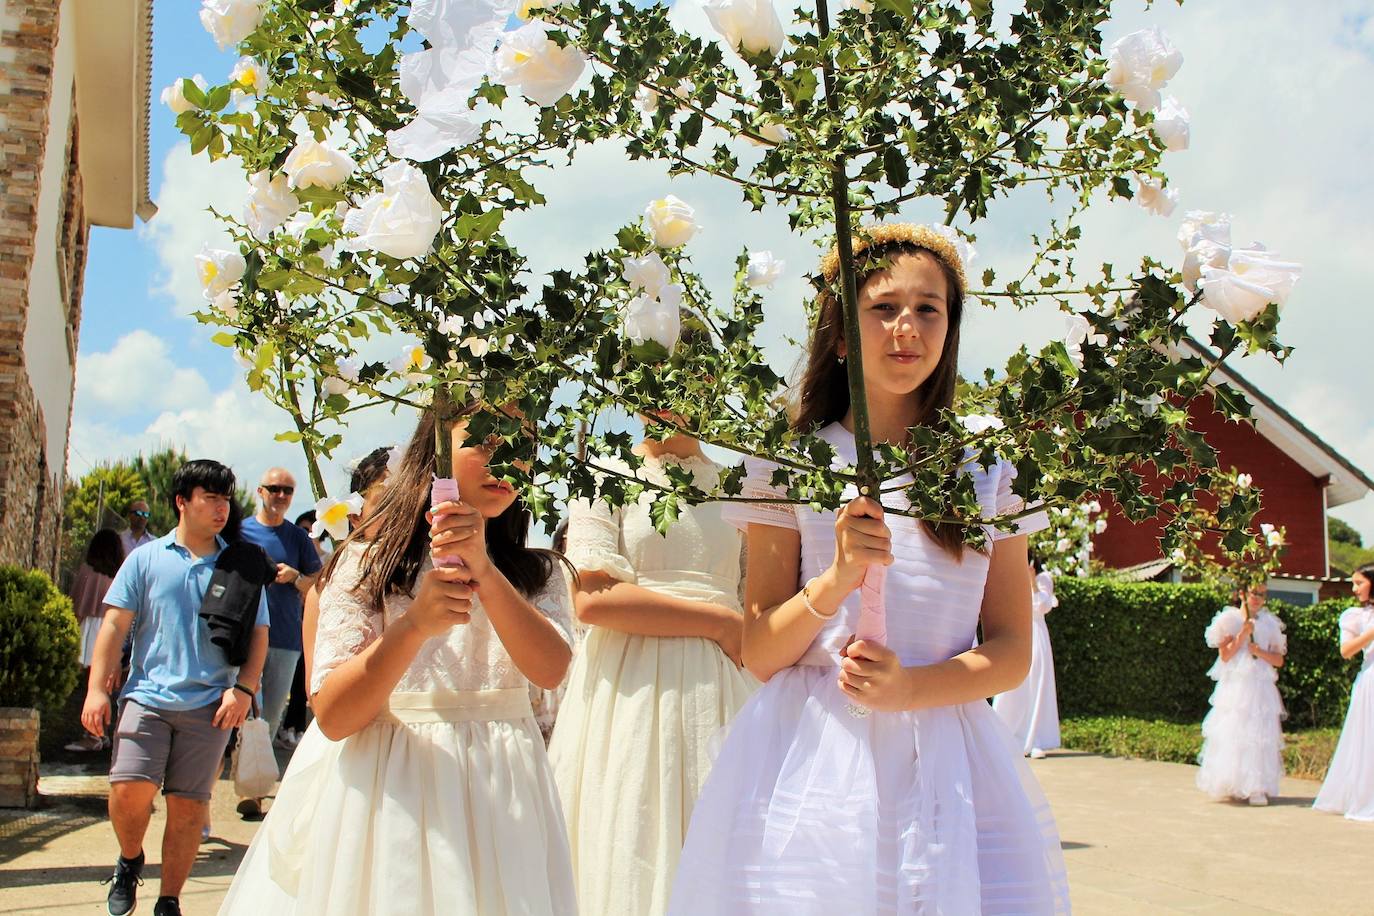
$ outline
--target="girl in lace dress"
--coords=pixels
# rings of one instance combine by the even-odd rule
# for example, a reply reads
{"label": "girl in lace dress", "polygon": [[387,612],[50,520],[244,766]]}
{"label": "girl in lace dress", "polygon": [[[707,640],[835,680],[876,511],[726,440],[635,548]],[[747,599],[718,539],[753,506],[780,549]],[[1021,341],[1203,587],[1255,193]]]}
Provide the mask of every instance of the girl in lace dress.
{"label": "girl in lace dress", "polygon": [[[432,416],[425,415],[376,508],[374,538],[366,543],[350,536],[325,570],[311,678],[313,703],[323,739],[304,741],[221,909],[221,913],[417,914],[450,913],[568,914],[576,911],[566,833],[543,742],[529,704],[529,685],[555,687],[570,660],[568,600],[551,555],[524,547],[528,520],[510,484],[491,477],[485,447],[463,447],[463,423],[454,428],[454,474],[464,501],[436,506],[432,529],[425,519],[434,458]],[[461,557],[463,568],[435,569],[429,558],[431,547],[436,554]]]}
{"label": "girl in lace dress", "polygon": [[1196,778],[1198,787],[1215,800],[1242,799],[1253,805],[1267,805],[1269,798],[1278,794],[1282,773],[1282,720],[1285,714],[1277,686],[1277,669],[1282,666],[1287,649],[1283,623],[1264,607],[1268,587],[1260,583],[1244,592],[1244,609],[1231,606],[1221,609],[1205,632],[1206,643],[1218,651],[1218,659],[1207,674],[1218,683],[1209,701],[1212,707],[1202,724],[1203,744],[1199,757],[1201,766]]}
{"label": "girl in lace dress", "polygon": [[[728,516],[747,529],[749,561],[743,653],[746,666],[765,682],[734,719],[692,817],[669,912],[677,914],[781,914],[1050,913],[1069,909],[1066,878],[1053,818],[1016,743],[985,700],[1026,677],[1032,640],[1026,534],[990,531],[995,542],[986,553],[964,548],[962,531],[886,514],[876,501],[856,497],[837,513],[789,505],[735,504]],[[877,441],[898,442],[953,402],[965,274],[952,242],[927,227],[882,225],[856,239],[862,360],[873,434]],[[848,396],[841,312],[833,294],[822,294],[793,425],[815,432],[835,449],[837,467],[857,461]],[[858,587],[871,565],[886,565],[887,645],[852,641],[859,610]],[[962,472],[971,474],[984,515],[1017,512],[1023,504],[1011,491],[1013,467],[1004,461],[985,468],[971,460]],[[771,486],[771,464],[750,460],[745,495],[786,498]],[[822,270],[833,285],[838,259],[833,253]],[[908,504],[896,490],[883,498],[894,509]],[[850,704],[866,706],[872,714],[855,717]],[[1046,524],[1042,514],[1021,532]]]}
{"label": "girl in lace dress", "polygon": [[1033,578],[1032,604],[1033,620],[1033,637],[1030,670],[1025,680],[1013,690],[997,695],[993,700],[993,708],[1015,736],[1024,753],[1033,758],[1044,758],[1046,750],[1060,747],[1060,736],[1053,654],[1045,617],[1058,603],[1051,574],[1039,568],[1039,561],[1033,561],[1031,571]]}
{"label": "girl in lace dress", "polygon": [[1340,652],[1343,658],[1349,659],[1362,654],[1362,663],[1352,688],[1350,705],[1337,746],[1321,789],[1314,803],[1316,809],[1342,814],[1353,820],[1374,821],[1374,674],[1369,673],[1374,665],[1374,597],[1371,592],[1374,581],[1374,564],[1358,569],[1352,576],[1352,591],[1359,604],[1344,611],[1339,618]]}
{"label": "girl in lace dress", "polygon": [[[579,620],[590,627],[572,669],[549,750],[569,829],[581,912],[601,916],[653,916],[664,913],[692,808],[710,767],[709,741],[742,705],[757,683],[738,667],[742,622],[739,600],[740,536],[722,517],[719,504],[685,507],[665,536],[653,529],[648,498],[614,512],[601,503],[574,502],[570,508],[567,554],[581,577],[574,602]],[[704,456],[696,440],[675,435],[663,441],[646,440],[636,448],[644,463],[638,474],[650,482],[666,483],[669,465],[691,472],[698,489],[714,490],[721,469]],[[636,472],[620,461],[603,461],[607,470],[632,477]]]}

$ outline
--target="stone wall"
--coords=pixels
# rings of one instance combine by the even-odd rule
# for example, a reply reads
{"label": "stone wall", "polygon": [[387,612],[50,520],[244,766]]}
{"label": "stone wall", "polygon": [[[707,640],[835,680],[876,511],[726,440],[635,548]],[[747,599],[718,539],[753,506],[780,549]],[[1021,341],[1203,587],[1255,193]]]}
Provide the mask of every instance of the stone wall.
{"label": "stone wall", "polygon": [[38,800],[39,755],[37,749],[40,723],[39,710],[30,708],[0,707],[0,808],[33,808]]}
{"label": "stone wall", "polygon": [[[56,352],[75,353],[80,291],[88,230],[81,209],[81,180],[75,167],[76,124],[49,125],[49,115],[60,0],[0,0],[0,432],[0,561],[55,573],[57,558],[65,455],[45,456],[47,423],[69,424],[70,416],[44,417],[34,395],[24,355],[24,337],[28,317],[30,276],[35,257],[56,257],[64,279],[65,309],[71,320],[65,340],[51,341]],[[64,207],[57,239],[37,239],[39,189],[45,152],[54,126],[59,133],[52,141],[68,145]]]}

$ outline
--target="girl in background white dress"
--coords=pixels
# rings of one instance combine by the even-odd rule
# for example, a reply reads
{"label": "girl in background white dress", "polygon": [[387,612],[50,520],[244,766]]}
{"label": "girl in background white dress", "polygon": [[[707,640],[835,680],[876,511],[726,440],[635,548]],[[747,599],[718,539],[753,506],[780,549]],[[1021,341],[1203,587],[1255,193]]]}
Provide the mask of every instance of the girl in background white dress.
{"label": "girl in background white dress", "polygon": [[[229,914],[531,914],[562,916],[576,911],[565,829],[544,745],[530,708],[529,684],[556,687],[570,660],[567,592],[549,554],[524,547],[528,520],[511,486],[488,472],[486,447],[463,447],[463,423],[454,428],[454,473],[463,501],[436,506],[433,528],[425,521],[434,454],[434,420],[425,415],[370,520],[375,536],[365,544],[350,536],[325,571],[311,681],[316,722],[326,740],[303,741],[265,821],[221,908]],[[431,547],[436,554],[462,558],[462,568],[435,569],[429,559]]]}
{"label": "girl in background white dress", "polygon": [[1044,758],[1046,750],[1061,747],[1053,654],[1045,617],[1058,603],[1051,574],[1041,569],[1038,560],[1032,560],[1033,577],[1032,607],[1033,615],[1033,638],[1030,670],[1025,680],[1013,690],[997,695],[993,700],[993,708],[1021,744],[1024,753],[1034,758]]}
{"label": "girl in background white dress", "polygon": [[1246,800],[1252,805],[1267,805],[1270,797],[1277,796],[1283,771],[1282,756],[1283,740],[1281,722],[1285,715],[1277,684],[1277,669],[1282,666],[1287,649],[1283,623],[1263,606],[1267,599],[1267,585],[1261,584],[1248,588],[1243,597],[1244,608],[1226,606],[1214,618],[1205,633],[1207,645],[1218,650],[1218,658],[1207,674],[1218,683],[1210,699],[1211,709],[1202,722],[1203,745],[1199,755],[1200,769],[1195,779],[1199,788],[1214,800]]}
{"label": "girl in background white dress", "polygon": [[[733,721],[693,814],[670,907],[672,914],[949,914],[1066,912],[1071,904],[1054,820],[1017,745],[985,699],[1024,680],[1032,649],[1026,534],[989,532],[996,541],[986,553],[964,548],[962,531],[885,514],[875,501],[856,497],[837,513],[781,504],[734,504],[728,516],[748,529],[744,662],[764,683]],[[933,422],[953,400],[965,275],[953,244],[927,227],[880,226],[859,237],[859,329],[871,427],[876,441],[901,442],[916,424]],[[833,295],[824,294],[819,306],[793,426],[816,433],[835,449],[838,466],[855,464],[840,310]],[[852,641],[858,616],[858,586],[872,565],[886,565],[887,645]],[[971,459],[967,466],[984,514],[1017,512],[1024,504],[1010,489],[1015,470],[1007,461],[984,468]],[[770,463],[749,460],[745,496],[786,498],[770,485]],[[900,489],[883,497],[895,509],[906,504]],[[837,265],[833,254],[822,270],[833,284]],[[851,714],[851,703],[873,710],[867,717]],[[1043,514],[1022,530],[1046,524]]]}
{"label": "girl in background white dress", "polygon": [[[739,709],[758,684],[738,666],[743,626],[739,601],[740,535],[722,518],[719,504],[684,506],[665,536],[653,528],[647,495],[637,503],[612,511],[603,503],[572,502],[569,514],[567,554],[581,579],[574,598],[578,617],[588,628],[569,676],[549,750],[568,825],[581,912],[598,916],[657,916],[665,911],[692,808],[710,769],[709,741]],[[666,483],[668,465],[690,472],[698,489],[709,492],[717,486],[720,470],[690,437],[676,435],[661,441],[647,439],[635,448],[644,463],[638,474],[649,482]],[[627,476],[635,473],[624,462],[605,460],[602,466]]]}
{"label": "girl in background white dress", "polygon": [[1341,657],[1349,659],[1363,652],[1361,668],[1353,684],[1350,705],[1337,746],[1321,789],[1314,803],[1316,809],[1342,814],[1353,820],[1374,821],[1374,675],[1369,674],[1374,664],[1374,597],[1370,594],[1374,579],[1374,564],[1357,570],[1352,577],[1352,591],[1359,604],[1343,612],[1339,620]]}

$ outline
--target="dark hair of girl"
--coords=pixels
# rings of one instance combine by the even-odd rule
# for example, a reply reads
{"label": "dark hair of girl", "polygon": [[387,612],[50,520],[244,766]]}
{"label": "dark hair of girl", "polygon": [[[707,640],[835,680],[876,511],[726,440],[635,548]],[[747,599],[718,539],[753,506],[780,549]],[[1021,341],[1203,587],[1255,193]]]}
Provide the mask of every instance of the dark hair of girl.
{"label": "dark hair of girl", "polygon": [[[425,517],[430,501],[430,489],[435,463],[435,418],[428,410],[422,415],[399,466],[391,476],[369,524],[375,531],[362,556],[358,588],[371,606],[380,607],[388,593],[411,595],[430,546],[429,525]],[[485,537],[493,565],[528,599],[544,588],[560,556],[553,552],[525,546],[530,516],[518,499],[499,516],[486,520]],[[360,540],[357,528],[331,558],[322,578],[327,583],[346,545]],[[461,411],[460,416],[470,416],[478,410],[474,404]]]}
{"label": "dark hair of girl", "polygon": [[[803,375],[799,386],[792,419],[792,429],[808,434],[844,418],[850,407],[847,369],[838,359],[844,338],[843,316],[840,300],[828,286],[818,297],[816,322],[812,330]],[[940,411],[952,407],[958,379],[957,363],[963,300],[954,271],[939,257],[927,249],[909,242],[900,241],[867,248],[856,256],[857,286],[859,290],[898,255],[925,255],[939,265],[947,283],[948,296],[947,305],[948,327],[940,360],[932,374],[914,394],[918,404],[917,423],[940,431],[947,425]],[[947,553],[956,559],[961,558],[964,550],[964,525],[923,521],[922,528]]]}
{"label": "dark hair of girl", "polygon": [[350,491],[362,495],[387,473],[387,465],[390,451],[389,447],[383,446],[373,450],[360,460],[352,471],[350,478]]}
{"label": "dark hair of girl", "polygon": [[113,528],[102,528],[93,535],[88,545],[85,557],[85,563],[98,573],[113,578],[117,573],[125,558],[123,545],[118,533]]}
{"label": "dark hair of girl", "polygon": [[[1366,564],[1356,569],[1352,574],[1352,579],[1354,575],[1359,575],[1365,578],[1374,587],[1374,564]],[[1370,600],[1365,604],[1374,604],[1374,589],[1372,587]]]}

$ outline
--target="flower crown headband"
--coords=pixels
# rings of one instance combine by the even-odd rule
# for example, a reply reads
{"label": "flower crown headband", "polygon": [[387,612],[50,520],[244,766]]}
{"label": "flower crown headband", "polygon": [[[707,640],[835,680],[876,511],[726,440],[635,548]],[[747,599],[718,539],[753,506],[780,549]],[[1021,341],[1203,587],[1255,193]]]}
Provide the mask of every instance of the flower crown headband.
{"label": "flower crown headband", "polygon": [[[853,253],[856,258],[872,247],[885,247],[896,244],[909,244],[929,251],[950,269],[954,276],[960,295],[965,295],[967,286],[964,265],[960,255],[962,242],[952,229],[944,226],[933,227],[908,223],[895,223],[871,226],[858,230],[853,245]],[[822,276],[828,284],[833,284],[839,272],[839,258],[838,247],[834,247],[823,258],[820,265]]]}

